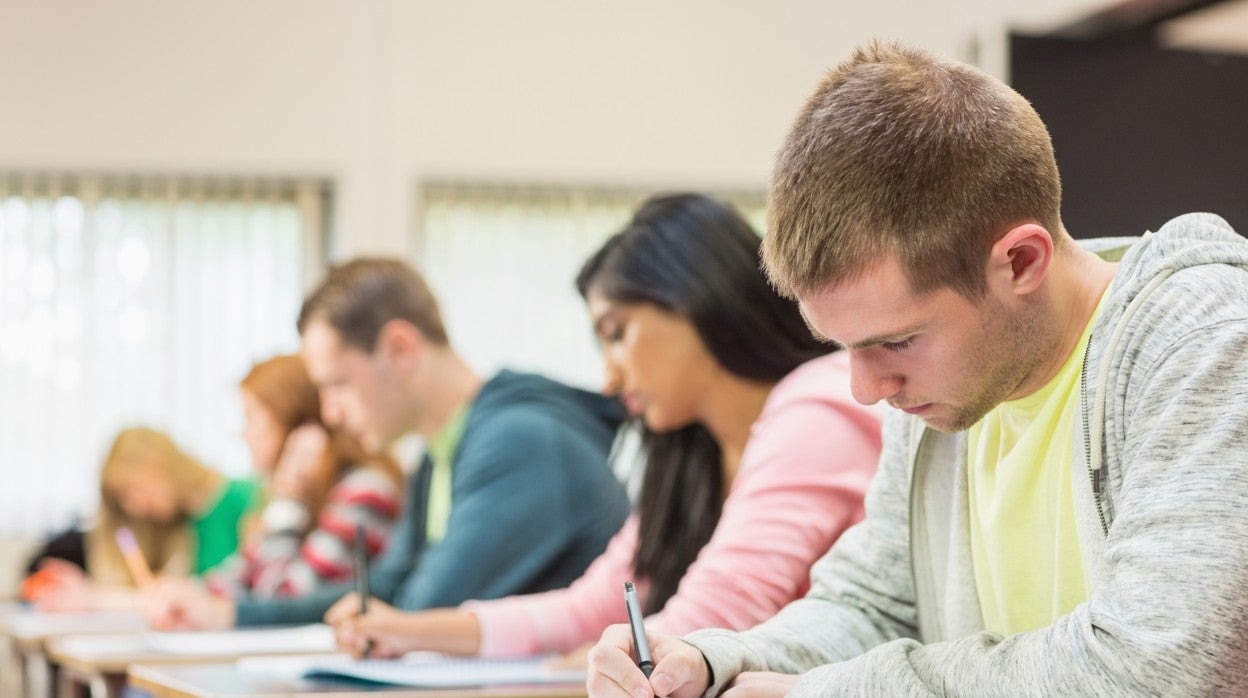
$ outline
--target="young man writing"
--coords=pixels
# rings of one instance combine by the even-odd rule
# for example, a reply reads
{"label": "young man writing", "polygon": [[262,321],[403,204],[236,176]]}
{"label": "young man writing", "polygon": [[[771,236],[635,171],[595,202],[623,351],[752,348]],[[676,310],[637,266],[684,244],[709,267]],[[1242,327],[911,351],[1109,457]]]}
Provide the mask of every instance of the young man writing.
{"label": "young man writing", "polygon": [[772,186],[764,262],[775,284],[799,301],[813,331],[849,348],[856,399],[869,404],[883,399],[900,410],[885,425],[883,454],[863,523],[846,533],[812,572],[812,592],[747,633],[703,631],[685,638],[651,636],[655,668],[649,681],[630,661],[627,627],[611,627],[591,654],[590,693],[597,696],[798,695],[1192,695],[1241,691],[1248,678],[1248,510],[1247,412],[1238,407],[1248,388],[1248,245],[1219,218],[1201,213],[1177,218],[1143,239],[1076,243],[1061,225],[1059,179],[1047,131],[1027,102],[1005,85],[972,68],[893,46],[873,44],[831,72],[801,114],[780,152]]}

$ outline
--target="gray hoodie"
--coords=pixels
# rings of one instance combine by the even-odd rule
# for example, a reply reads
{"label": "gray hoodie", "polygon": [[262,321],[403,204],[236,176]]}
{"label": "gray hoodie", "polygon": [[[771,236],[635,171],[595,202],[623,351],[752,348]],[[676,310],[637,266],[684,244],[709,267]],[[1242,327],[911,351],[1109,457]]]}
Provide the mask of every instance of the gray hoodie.
{"label": "gray hoodie", "polygon": [[945,434],[925,428],[919,419],[895,412],[886,422],[880,468],[866,500],[867,519],[847,532],[813,570],[810,594],[748,632],[702,631],[687,638],[706,655],[715,680],[707,695],[716,695],[741,671],[805,672],[791,695],[946,696],[1055,696],[1248,695],[1248,272],[1248,244],[1217,216],[1189,213],[1121,250],[1110,240],[1088,245],[1122,261],[1090,340],[1080,390],[1080,415],[1071,438],[1078,531],[1091,593],[1089,600],[1042,629],[1005,637],[984,630],[971,562],[965,472],[965,433]]}

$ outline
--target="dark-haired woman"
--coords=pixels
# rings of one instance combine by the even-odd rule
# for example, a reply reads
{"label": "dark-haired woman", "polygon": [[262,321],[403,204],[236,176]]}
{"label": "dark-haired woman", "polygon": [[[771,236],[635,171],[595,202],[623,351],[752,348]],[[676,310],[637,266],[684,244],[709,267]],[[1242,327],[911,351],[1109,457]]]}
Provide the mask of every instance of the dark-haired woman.
{"label": "dark-haired woman", "polygon": [[634,579],[641,596],[648,629],[680,634],[704,627],[743,629],[757,624],[806,591],[810,569],[844,530],[862,517],[862,499],[880,453],[880,409],[857,404],[850,395],[848,361],[813,339],[794,304],[775,294],[759,268],[759,237],[732,208],[702,195],[682,194],[652,198],[586,262],[577,280],[603,350],[606,369],[605,392],[616,395],[642,424],[646,468],[638,510],[584,575],[567,589],[407,614],[373,601],[364,617],[352,595],[326,613],[344,650],[357,652],[371,641],[374,655],[390,656],[417,649],[501,657],[573,650],[597,639],[606,626],[626,620],[621,583]]}

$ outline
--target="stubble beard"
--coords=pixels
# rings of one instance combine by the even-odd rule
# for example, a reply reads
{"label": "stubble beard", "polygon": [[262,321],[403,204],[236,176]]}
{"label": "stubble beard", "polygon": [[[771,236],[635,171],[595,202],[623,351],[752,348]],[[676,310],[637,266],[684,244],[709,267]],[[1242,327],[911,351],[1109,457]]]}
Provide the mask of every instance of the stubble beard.
{"label": "stubble beard", "polygon": [[971,380],[969,397],[953,405],[953,414],[943,418],[934,416],[931,420],[925,419],[926,425],[939,431],[952,433],[967,430],[1009,397],[1040,362],[1041,358],[1057,348],[1057,338],[1045,331],[1044,323],[1038,313],[1010,312],[998,304],[985,309],[980,327],[981,340],[977,343],[980,348],[970,365],[981,367]]}

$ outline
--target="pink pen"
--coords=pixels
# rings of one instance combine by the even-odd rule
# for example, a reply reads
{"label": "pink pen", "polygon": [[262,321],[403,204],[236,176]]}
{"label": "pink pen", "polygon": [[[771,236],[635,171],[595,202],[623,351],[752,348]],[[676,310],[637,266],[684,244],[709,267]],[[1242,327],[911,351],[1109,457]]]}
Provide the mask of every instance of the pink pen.
{"label": "pink pen", "polygon": [[125,561],[138,586],[143,587],[151,585],[155,580],[148,564],[144,558],[133,532],[130,528],[123,526],[117,529],[115,536],[117,542],[122,552]]}

